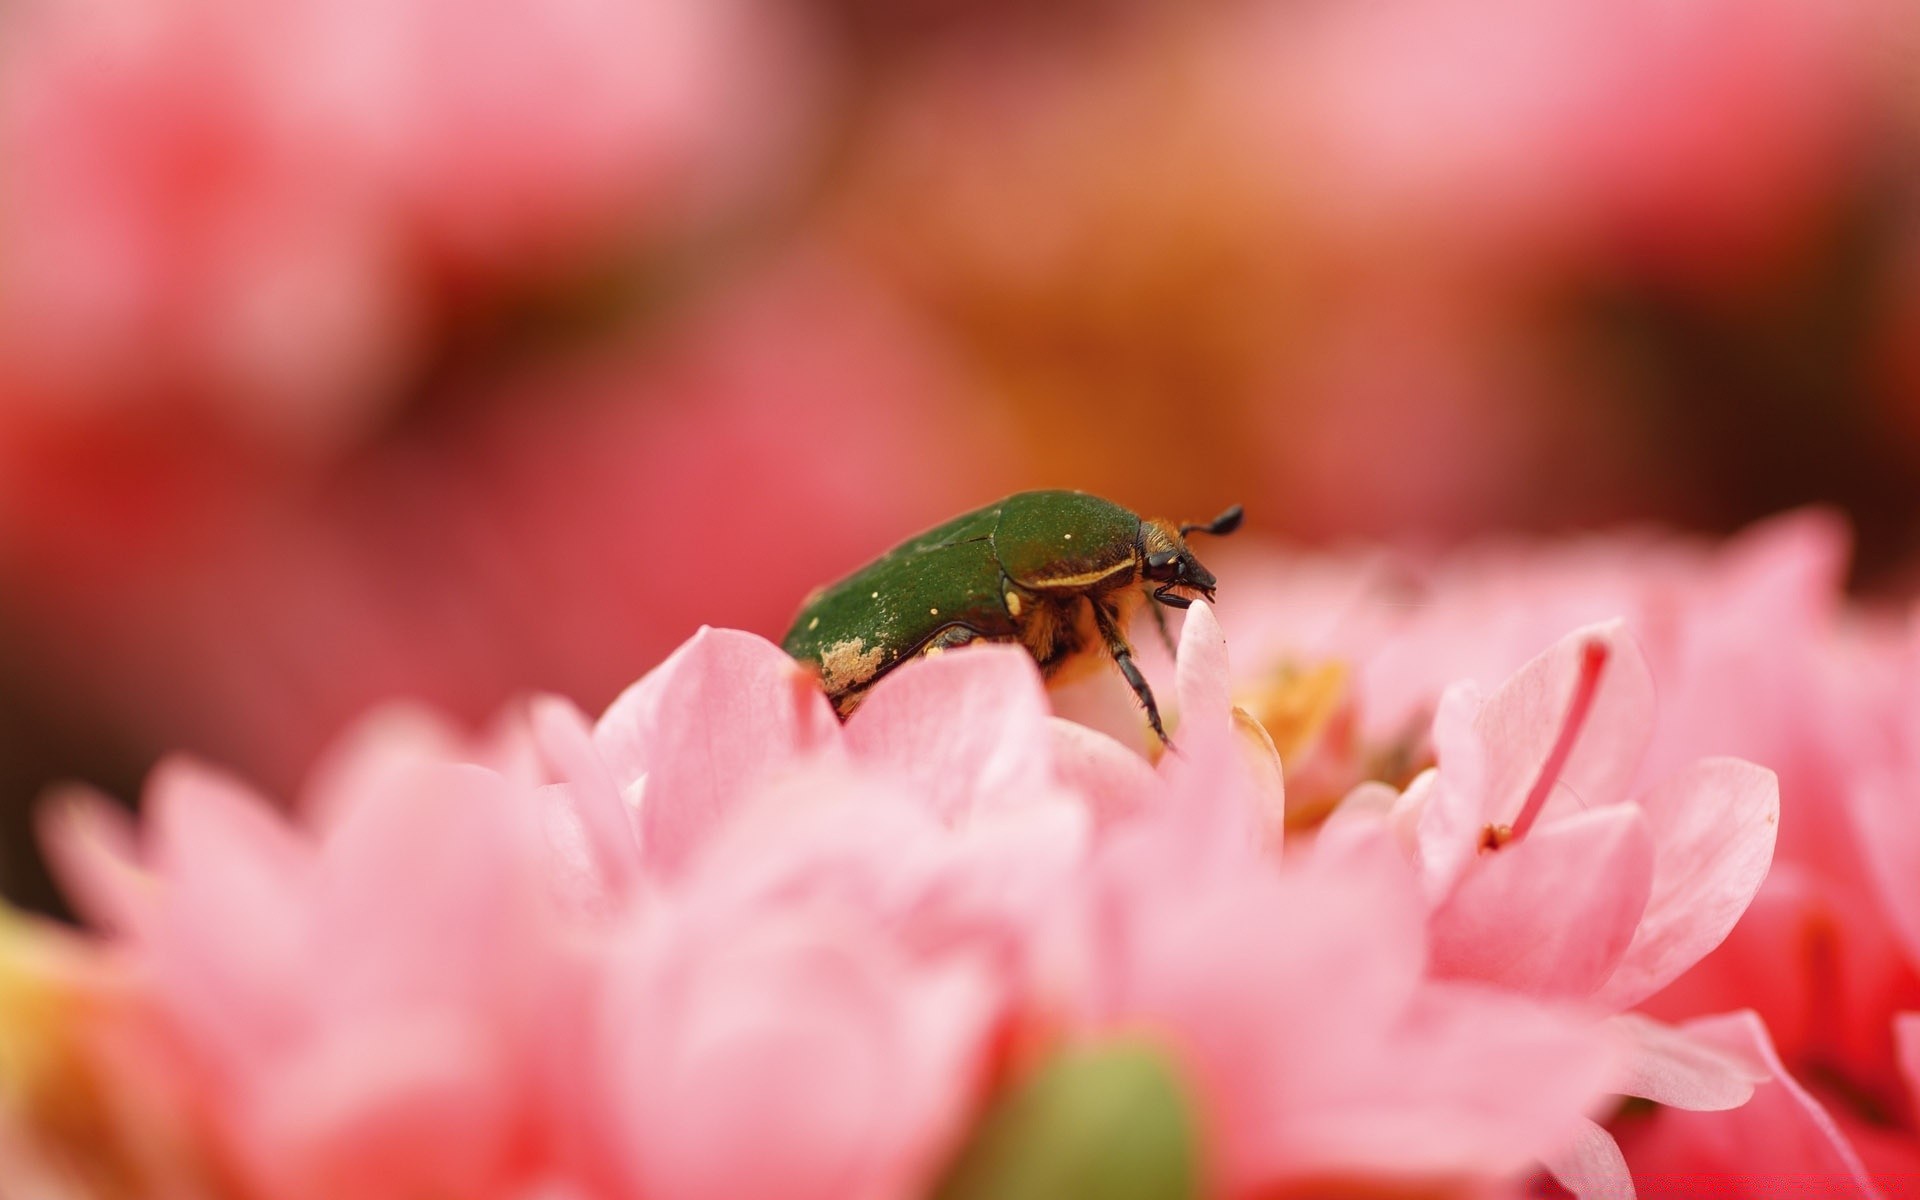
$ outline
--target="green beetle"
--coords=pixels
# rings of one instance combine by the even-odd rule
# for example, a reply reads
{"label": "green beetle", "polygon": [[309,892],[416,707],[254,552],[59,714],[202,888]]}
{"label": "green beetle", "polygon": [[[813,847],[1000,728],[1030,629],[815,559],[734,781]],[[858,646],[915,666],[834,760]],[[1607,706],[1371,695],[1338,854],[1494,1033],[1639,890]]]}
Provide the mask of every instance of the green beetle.
{"label": "green beetle", "polygon": [[[805,600],[782,644],[791,656],[815,668],[839,715],[848,716],[873,684],[902,662],[979,640],[1024,644],[1049,679],[1073,663],[1104,653],[1118,665],[1163,744],[1166,737],[1153,695],[1135,663],[1123,630],[1142,601],[1184,609],[1198,596],[1213,600],[1217,580],[1190,552],[1184,538],[1195,531],[1224,536],[1239,527],[1243,513],[1238,504],[1206,524],[1179,524],[1139,516],[1107,500],[1076,491],[1048,490],[1021,492],[932,528]],[[1156,605],[1153,612],[1165,635],[1164,616]]]}

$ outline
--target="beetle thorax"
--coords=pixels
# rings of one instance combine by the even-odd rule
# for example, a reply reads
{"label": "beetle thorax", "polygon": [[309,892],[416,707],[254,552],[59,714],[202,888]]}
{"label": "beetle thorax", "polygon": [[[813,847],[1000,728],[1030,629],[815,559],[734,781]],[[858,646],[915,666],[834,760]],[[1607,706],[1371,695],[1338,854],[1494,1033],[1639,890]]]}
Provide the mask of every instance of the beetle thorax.
{"label": "beetle thorax", "polygon": [[1169,521],[1157,518],[1143,520],[1141,528],[1141,559],[1143,563],[1154,555],[1170,553],[1186,554],[1186,547],[1175,526]]}

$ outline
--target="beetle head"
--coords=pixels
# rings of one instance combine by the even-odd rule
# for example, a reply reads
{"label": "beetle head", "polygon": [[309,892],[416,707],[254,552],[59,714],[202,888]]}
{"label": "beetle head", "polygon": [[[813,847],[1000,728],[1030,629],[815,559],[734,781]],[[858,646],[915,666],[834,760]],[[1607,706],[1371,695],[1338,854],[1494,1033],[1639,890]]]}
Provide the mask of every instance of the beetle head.
{"label": "beetle head", "polygon": [[1143,523],[1144,575],[1149,584],[1158,584],[1152,590],[1153,599],[1172,607],[1187,609],[1197,595],[1213,603],[1218,580],[1194,556],[1186,543],[1186,535],[1197,531],[1221,536],[1239,528],[1243,514],[1242,507],[1235,505],[1209,523],[1174,526],[1168,522],[1154,519]]}

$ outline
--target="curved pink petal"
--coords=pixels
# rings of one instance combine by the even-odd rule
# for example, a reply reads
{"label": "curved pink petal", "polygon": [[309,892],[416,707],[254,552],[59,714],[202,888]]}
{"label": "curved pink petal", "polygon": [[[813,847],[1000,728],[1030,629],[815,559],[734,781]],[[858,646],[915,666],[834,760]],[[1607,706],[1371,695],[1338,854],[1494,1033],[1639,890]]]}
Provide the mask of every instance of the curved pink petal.
{"label": "curved pink petal", "polygon": [[595,727],[594,745],[628,803],[638,805],[643,854],[649,865],[668,872],[677,870],[719,820],[739,802],[754,782],[815,752],[837,750],[841,735],[837,720],[820,689],[800,666],[766,639],[737,631],[704,627],[658,667],[616,699]]}
{"label": "curved pink petal", "polygon": [[1779,783],[1771,771],[1735,758],[1703,759],[1650,790],[1639,799],[1656,847],[1652,895],[1630,948],[1597,997],[1618,1010],[1631,1006],[1658,991],[1722,942],[1751,902],[1771,866],[1779,820]]}
{"label": "curved pink petal", "polygon": [[1187,609],[1178,644],[1175,671],[1175,689],[1180,711],[1180,724],[1183,730],[1225,728],[1229,721],[1231,708],[1229,666],[1227,640],[1211,607],[1204,601],[1197,600]]}
{"label": "curved pink petal", "polygon": [[1059,717],[1049,719],[1055,776],[1059,783],[1081,797],[1098,829],[1146,809],[1163,788],[1160,779],[1145,759],[1107,734]]}
{"label": "curved pink petal", "polygon": [[[1614,1067],[1614,1046],[1586,1020],[1559,1008],[1478,986],[1428,984],[1395,1028],[1364,1030],[1297,1028],[1292,1036],[1305,1040],[1350,1035],[1331,1076],[1302,1076],[1284,1058],[1275,1063],[1284,1091],[1298,1106],[1258,1135],[1292,1170],[1323,1181],[1359,1171],[1403,1178],[1464,1178],[1479,1173],[1513,1174],[1566,1145],[1584,1120],[1580,1114],[1597,1102]],[[1313,1196],[1345,1194],[1308,1187],[1286,1195]]]}
{"label": "curved pink petal", "polygon": [[1889,776],[1870,780],[1855,791],[1853,804],[1849,806],[1868,876],[1880,898],[1882,907],[1910,963],[1920,966],[1920,889],[1914,881],[1920,880],[1920,820],[1914,820],[1911,781],[1903,777]]}
{"label": "curved pink petal", "polygon": [[913,782],[944,821],[961,822],[980,810],[1026,804],[1050,793],[1053,774],[1050,711],[1037,667],[1023,648],[999,645],[970,646],[904,664],[880,681],[849,720],[845,732],[847,747],[856,758]]}
{"label": "curved pink petal", "polygon": [[320,755],[299,791],[294,809],[304,827],[323,832],[344,820],[352,809],[383,790],[385,777],[431,763],[466,762],[486,766],[516,779],[532,781],[543,776],[525,713],[510,709],[495,726],[479,736],[432,708],[409,702],[391,702],[378,706],[358,719]]}
{"label": "curved pink petal", "polygon": [[124,807],[89,787],[74,785],[59,789],[44,801],[38,820],[41,842],[52,870],[74,910],[97,929],[131,934],[154,903],[156,883],[140,860],[133,817]]}
{"label": "curved pink petal", "polygon": [[1655,689],[1642,652],[1618,620],[1576,629],[1523,667],[1489,696],[1473,726],[1487,748],[1487,773],[1481,816],[1489,824],[1514,821],[1548,763],[1578,695],[1583,659],[1592,645],[1605,654],[1595,693],[1565,758],[1553,775],[1548,812],[1595,808],[1626,798],[1653,731]]}
{"label": "curved pink petal", "polygon": [[540,790],[546,807],[549,836],[557,857],[556,867],[587,888],[597,888],[612,896],[621,893],[638,878],[640,864],[639,843],[633,815],[593,745],[591,722],[569,701],[553,695],[534,698],[529,709],[535,740],[551,771],[566,782]]}
{"label": "curved pink petal", "polygon": [[1745,1105],[1719,1113],[1661,1109],[1646,1140],[1636,1137],[1628,1152],[1640,1193],[1647,1196],[1697,1195],[1697,1180],[1707,1175],[1732,1194],[1756,1196],[1777,1194],[1787,1186],[1797,1195],[1878,1200],[1882,1196],[1854,1147],[1831,1115],[1783,1066],[1764,1023],[1753,1011],[1743,1011],[1689,1021],[1679,1028],[1693,1039],[1739,1061],[1766,1077]]}
{"label": "curved pink petal", "polygon": [[1543,1164],[1550,1175],[1579,1200],[1632,1200],[1635,1194],[1632,1178],[1620,1149],[1611,1134],[1591,1120],[1582,1120],[1572,1140],[1544,1158]]}
{"label": "curved pink petal", "polygon": [[539,804],[530,790],[480,766],[449,764],[421,767],[389,777],[382,791],[360,806],[329,836],[316,880],[311,939],[302,949],[308,960],[330,965],[323,975],[307,970],[305,1005],[330,1021],[363,1007],[440,1003],[457,1009],[510,1004],[542,986],[554,899]]}
{"label": "curved pink petal", "polygon": [[288,1002],[311,976],[309,906],[316,863],[313,847],[301,839],[266,802],[233,778],[186,759],[173,759],[157,768],[147,788],[148,863],[161,883],[160,909],[143,943],[173,1014],[222,1063],[243,1064],[277,1042],[294,1021]]}
{"label": "curved pink petal", "polygon": [[178,879],[221,868],[250,873],[244,878],[234,877],[229,884],[258,900],[279,895],[313,863],[312,848],[263,797],[232,775],[189,758],[176,756],[157,765],[146,786],[147,859],[156,872]]}
{"label": "curved pink petal", "polygon": [[248,1165],[264,1194],[280,1200],[324,1200],[347,1196],[392,1200],[427,1195],[492,1195],[512,1168],[516,1082],[491,1031],[452,1012],[336,1024],[267,1073],[241,1114]]}
{"label": "curved pink petal", "polygon": [[1473,726],[1486,698],[1472,682],[1458,682],[1443,690],[1430,731],[1439,768],[1421,774],[1405,791],[1409,798],[1419,789],[1421,801],[1410,806],[1424,884],[1429,897],[1443,897],[1478,852],[1489,818],[1485,801],[1488,748]]}
{"label": "curved pink petal", "polygon": [[775,781],[719,833],[687,878],[681,896],[686,907],[702,914],[792,912],[810,905],[863,914],[890,931],[896,943],[921,956],[959,952],[1010,964],[1025,955],[1033,913],[1050,911],[1072,884],[1087,848],[1089,818],[1082,805],[1065,800],[981,813],[960,830],[947,826],[897,781],[849,770],[843,765],[825,765]]}
{"label": "curved pink petal", "polygon": [[1614,805],[1539,828],[1523,839],[1483,854],[1463,872],[1454,890],[1432,914],[1432,969],[1437,976],[1482,980],[1536,995],[1585,998],[1613,971],[1627,947],[1646,904],[1652,878],[1654,849],[1641,813],[1631,806]]}
{"label": "curved pink petal", "polygon": [[995,996],[968,970],[924,969],[904,958],[873,928],[810,907],[733,922],[641,931],[615,969],[597,1024],[603,1047],[600,1081],[612,1152],[636,1194],[694,1200],[752,1196],[778,1200],[848,1200],[921,1194],[938,1162],[951,1151],[984,1069]]}
{"label": "curved pink petal", "polygon": [[1746,1056],[1731,1055],[1693,1037],[1685,1031],[1635,1013],[1621,1013],[1609,1022],[1623,1037],[1627,1049],[1623,1077],[1617,1087],[1620,1094],[1648,1099],[1670,1107],[1699,1111],[1718,1111],[1738,1107],[1752,1096],[1755,1085],[1768,1079],[1770,1073]]}

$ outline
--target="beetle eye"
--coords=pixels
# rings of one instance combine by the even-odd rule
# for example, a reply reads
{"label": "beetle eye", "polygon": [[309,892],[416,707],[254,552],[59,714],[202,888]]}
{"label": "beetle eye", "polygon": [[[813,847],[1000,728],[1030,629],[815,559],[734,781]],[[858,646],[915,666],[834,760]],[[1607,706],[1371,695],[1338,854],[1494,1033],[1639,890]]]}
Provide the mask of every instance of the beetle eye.
{"label": "beetle eye", "polygon": [[1146,568],[1149,576],[1156,579],[1173,579],[1179,572],[1179,556],[1177,551],[1167,550],[1149,555],[1146,560]]}

